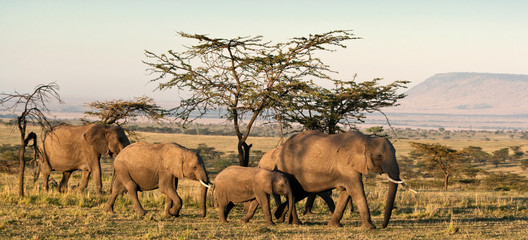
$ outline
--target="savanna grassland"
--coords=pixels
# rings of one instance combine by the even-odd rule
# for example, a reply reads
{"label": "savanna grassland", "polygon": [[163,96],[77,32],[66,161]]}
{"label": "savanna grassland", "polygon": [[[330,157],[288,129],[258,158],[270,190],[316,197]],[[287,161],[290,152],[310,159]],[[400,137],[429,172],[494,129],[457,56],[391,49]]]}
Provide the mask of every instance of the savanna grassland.
{"label": "savanna grassland", "polygon": [[[454,177],[448,191],[443,191],[438,182],[443,182],[433,174],[430,178],[405,176],[404,172],[414,166],[402,164],[401,171],[404,178],[419,194],[413,193],[403,188],[399,189],[392,217],[388,227],[384,229],[366,230],[359,228],[361,223],[358,211],[350,212],[348,208],[342,220],[343,228],[331,228],[326,225],[330,218],[326,205],[318,197],[312,215],[303,215],[304,201],[297,204],[297,209],[304,224],[300,226],[278,223],[273,226],[266,225],[260,209],[248,225],[240,222],[245,213],[240,206],[236,207],[229,216],[227,224],[220,223],[209,192],[207,218],[202,218],[198,203],[199,183],[188,180],[181,181],[177,189],[184,202],[180,218],[163,217],[164,197],[158,190],[140,193],[140,201],[148,212],[144,217],[137,217],[132,207],[128,195],[118,197],[115,206],[116,215],[103,212],[106,195],[96,195],[91,181],[87,191],[81,194],[72,189],[66,194],[58,193],[56,187],[49,192],[42,191],[42,178],[33,183],[33,168],[27,169],[25,197],[17,196],[17,175],[0,172],[0,239],[62,239],[66,238],[83,239],[220,239],[371,239],[528,239],[528,192],[518,188],[496,190],[486,179],[489,173],[500,172],[515,173],[523,179],[528,175],[518,162],[506,161],[497,166],[487,163],[478,163],[479,172],[472,181],[467,181],[467,177]],[[512,146],[520,146],[525,153],[528,149],[528,142],[524,132],[439,131],[400,129],[392,139],[399,157],[406,158],[412,150],[409,142],[439,143],[455,149],[461,149],[470,146],[478,146],[488,153]],[[151,142],[177,142],[191,149],[208,147],[223,153],[219,158],[204,158],[213,181],[215,174],[227,165],[237,164],[233,154],[236,150],[236,138],[229,136],[139,132],[141,140]],[[381,227],[387,185],[384,177],[370,174],[364,180],[370,210],[375,225]],[[253,137],[247,142],[253,144],[253,152],[260,153],[268,151],[279,143],[279,137]],[[18,145],[18,133],[10,127],[0,125],[0,144]],[[112,159],[104,158],[102,162],[103,171],[103,187],[108,192],[112,171]],[[72,188],[81,181],[79,172],[73,174],[69,184]],[[54,171],[51,176],[58,182],[62,176]],[[258,156],[254,156],[253,165],[258,161]],[[523,181],[514,184],[527,184]]]}

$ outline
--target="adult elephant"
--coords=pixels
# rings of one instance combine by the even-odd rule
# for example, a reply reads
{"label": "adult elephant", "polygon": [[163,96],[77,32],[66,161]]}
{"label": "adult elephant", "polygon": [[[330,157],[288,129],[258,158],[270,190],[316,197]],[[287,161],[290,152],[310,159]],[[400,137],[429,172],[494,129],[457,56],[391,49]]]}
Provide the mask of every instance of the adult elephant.
{"label": "adult elephant", "polygon": [[[395,149],[389,140],[381,137],[367,136],[357,132],[351,132],[329,135],[316,131],[307,131],[290,137],[284,144],[277,163],[277,169],[292,175],[302,188],[301,194],[295,196],[295,200],[299,201],[311,193],[321,192],[331,189],[336,189],[340,192],[336,208],[328,225],[333,226],[342,226],[340,222],[347,202],[351,198],[356,204],[362,220],[362,228],[374,229],[375,225],[372,222],[363,187],[362,176],[370,170],[380,174],[386,173],[390,181],[384,216],[383,228],[387,226],[391,215],[395,197],[399,183],[403,183],[399,176],[399,169],[395,154]],[[284,204],[277,209],[278,212],[283,212]]]}
{"label": "adult elephant", "polygon": [[102,184],[100,158],[107,155],[113,156],[117,154],[130,143],[123,129],[118,126],[108,126],[101,124],[92,124],[76,126],[65,124],[54,127],[52,131],[47,132],[43,140],[42,149],[41,168],[45,190],[49,189],[48,182],[51,171],[60,171],[64,173],[60,183],[59,192],[65,192],[68,188],[68,181],[72,172],[76,170],[82,170],[82,179],[79,187],[79,191],[83,191],[87,186],[89,178],[93,172],[95,184],[95,191],[100,194],[102,193]]}

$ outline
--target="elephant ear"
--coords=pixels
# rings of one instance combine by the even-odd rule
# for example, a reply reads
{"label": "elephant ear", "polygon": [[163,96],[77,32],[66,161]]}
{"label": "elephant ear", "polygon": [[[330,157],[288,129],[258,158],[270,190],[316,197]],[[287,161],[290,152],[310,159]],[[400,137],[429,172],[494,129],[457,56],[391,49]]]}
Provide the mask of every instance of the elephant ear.
{"label": "elephant ear", "polygon": [[87,132],[84,135],[85,140],[96,149],[97,152],[102,155],[107,155],[109,151],[108,144],[106,137],[106,130],[104,126],[98,125],[93,125],[93,126],[89,128]]}
{"label": "elephant ear", "polygon": [[362,144],[358,143],[352,143],[348,142],[348,143],[341,145],[337,150],[337,155],[338,159],[345,161],[347,165],[352,166],[356,170],[364,175],[368,174],[367,163],[367,157],[366,146]]}
{"label": "elephant ear", "polygon": [[178,147],[171,144],[172,145],[165,146],[165,148],[161,149],[162,153],[162,157],[161,161],[162,163],[162,167],[167,170],[176,177],[176,178],[181,179],[184,177],[183,168],[184,167],[185,155],[181,148]]}

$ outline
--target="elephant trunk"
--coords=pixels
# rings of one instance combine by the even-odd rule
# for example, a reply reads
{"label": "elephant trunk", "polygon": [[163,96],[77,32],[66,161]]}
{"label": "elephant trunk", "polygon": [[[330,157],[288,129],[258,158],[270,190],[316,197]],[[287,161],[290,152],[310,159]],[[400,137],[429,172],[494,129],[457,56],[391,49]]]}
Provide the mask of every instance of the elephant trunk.
{"label": "elephant trunk", "polygon": [[292,213],[293,213],[295,206],[295,200],[291,189],[290,187],[290,191],[288,193],[288,223],[292,223],[294,218],[293,217]]}
{"label": "elephant trunk", "polygon": [[207,208],[206,210],[207,196],[207,191],[209,187],[206,185],[204,185],[200,187],[201,195],[200,193],[201,197],[200,203],[202,210],[202,217],[205,218],[206,216]]}
{"label": "elephant trunk", "polygon": [[202,217],[206,217],[207,208],[206,210],[207,198],[207,191],[212,185],[209,181],[208,175],[206,170],[204,166],[201,170],[195,173],[195,176],[200,183],[201,183],[200,190],[200,197],[201,197],[200,201],[200,205],[202,209]]}
{"label": "elephant trunk", "polygon": [[391,216],[392,215],[392,211],[394,204],[395,197],[397,192],[398,184],[391,181],[389,184],[389,187],[386,202],[384,213],[384,215],[383,228],[387,227],[388,224]]}

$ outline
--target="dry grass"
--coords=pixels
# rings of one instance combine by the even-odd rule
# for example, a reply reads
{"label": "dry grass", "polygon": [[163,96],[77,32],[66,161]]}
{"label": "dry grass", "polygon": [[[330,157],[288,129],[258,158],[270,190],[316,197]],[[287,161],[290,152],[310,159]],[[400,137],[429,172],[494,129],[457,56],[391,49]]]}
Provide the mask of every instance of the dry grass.
{"label": "dry grass", "polygon": [[[528,195],[517,192],[471,191],[451,190],[446,192],[428,188],[419,189],[418,195],[400,188],[389,227],[385,229],[367,230],[360,229],[360,218],[357,212],[350,213],[347,209],[343,221],[344,228],[331,228],[326,225],[330,218],[326,207],[320,199],[316,199],[315,214],[300,217],[305,224],[301,226],[282,224],[271,226],[266,225],[261,211],[247,224],[240,223],[244,213],[240,207],[235,208],[229,217],[230,223],[224,224],[218,221],[217,210],[212,207],[211,196],[208,201],[208,216],[202,220],[198,203],[199,183],[184,180],[180,182],[178,192],[185,203],[179,218],[162,217],[164,197],[158,190],[140,193],[140,200],[148,213],[143,217],[136,217],[128,195],[120,196],[115,205],[116,214],[105,213],[102,208],[108,197],[95,195],[92,181],[86,193],[69,192],[61,195],[55,188],[48,192],[42,191],[42,179],[33,184],[32,179],[26,179],[26,197],[17,196],[17,176],[0,172],[0,238],[29,239],[62,239],[66,238],[81,239],[241,239],[342,239],[346,238],[359,239],[527,239],[526,232],[528,228]],[[476,136],[468,137],[455,135],[448,139],[431,139],[418,141],[436,142],[458,149],[471,145],[481,147],[488,152],[515,145],[522,145],[524,151],[528,150],[527,141],[505,135],[480,133]],[[236,151],[236,137],[171,134],[141,133],[144,141],[153,142],[177,142],[192,149],[203,142],[223,152]],[[366,191],[374,223],[380,228],[387,185],[381,177],[366,178]],[[18,144],[18,131],[0,124],[0,144]],[[280,138],[250,138],[249,143],[253,143],[253,150],[267,151],[275,146]],[[103,165],[103,187],[109,189],[113,161],[104,160]],[[399,154],[407,154],[410,150],[409,141],[417,141],[415,138],[394,141]],[[80,172],[71,177],[70,186],[80,182]],[[59,182],[61,174],[54,172],[51,176]],[[303,202],[297,205],[298,213],[303,211]],[[28,177],[33,169],[28,169]]]}
{"label": "dry grass", "polygon": [[[447,192],[422,190],[417,195],[405,190],[399,190],[392,219],[387,229],[367,230],[360,229],[360,218],[357,212],[351,213],[347,210],[343,219],[344,228],[331,228],[326,225],[330,218],[325,205],[317,198],[313,215],[300,216],[305,225],[295,226],[279,223],[274,226],[266,225],[261,211],[247,224],[240,222],[245,212],[239,207],[234,209],[227,224],[221,223],[209,197],[207,218],[201,219],[198,203],[199,184],[192,181],[181,181],[178,191],[184,202],[184,207],[179,218],[163,217],[163,209],[164,196],[157,191],[144,192],[140,194],[140,200],[148,213],[143,217],[137,217],[134,212],[128,195],[120,196],[115,205],[116,214],[109,214],[102,210],[107,197],[95,195],[92,182],[86,193],[71,192],[62,195],[54,189],[50,192],[41,191],[41,181],[34,183],[28,179],[26,196],[20,197],[16,195],[16,176],[0,172],[0,238],[31,239],[59,238],[92,239],[199,239],[207,238],[220,239],[341,239],[345,238],[364,239],[526,239],[525,232],[528,225],[528,198],[525,194],[513,192],[481,192],[475,191],[463,192],[451,191]],[[367,179],[366,191],[374,223],[379,227],[382,221],[382,214],[387,184],[377,179]],[[104,186],[109,187],[109,175],[105,173]],[[297,205],[299,213],[303,208],[302,202]],[[80,180],[72,179],[73,185]],[[59,174],[54,174],[55,179],[59,178]]]}

